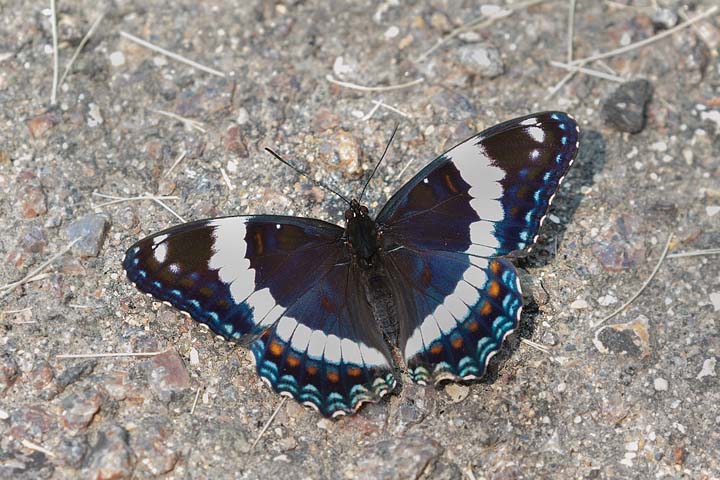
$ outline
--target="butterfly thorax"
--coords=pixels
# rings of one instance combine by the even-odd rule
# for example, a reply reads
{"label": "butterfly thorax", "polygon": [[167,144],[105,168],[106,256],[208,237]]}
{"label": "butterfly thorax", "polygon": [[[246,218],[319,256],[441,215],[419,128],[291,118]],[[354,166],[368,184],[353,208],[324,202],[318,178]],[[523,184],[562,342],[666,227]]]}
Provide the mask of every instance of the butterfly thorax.
{"label": "butterfly thorax", "polygon": [[380,245],[379,242],[379,230],[376,222],[369,215],[368,207],[360,204],[357,200],[353,199],[350,204],[350,208],[346,210],[345,214],[346,224],[346,230],[344,240],[353,257],[361,267],[369,269],[375,266]]}

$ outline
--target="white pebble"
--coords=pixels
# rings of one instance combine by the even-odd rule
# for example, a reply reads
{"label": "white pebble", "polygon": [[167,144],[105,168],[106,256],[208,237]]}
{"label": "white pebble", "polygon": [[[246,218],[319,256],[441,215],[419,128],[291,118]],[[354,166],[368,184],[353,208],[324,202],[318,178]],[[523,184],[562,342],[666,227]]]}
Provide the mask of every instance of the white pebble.
{"label": "white pebble", "polygon": [[571,309],[583,309],[588,308],[588,304],[583,298],[579,298],[569,305]]}
{"label": "white pebble", "polygon": [[628,451],[635,452],[639,450],[639,445],[637,441],[633,441],[625,444],[625,448],[627,452]]}
{"label": "white pebble", "polygon": [[668,389],[668,382],[664,378],[660,377],[654,379],[654,389],[657,391],[667,391]]}
{"label": "white pebble", "polygon": [[720,291],[716,292],[714,292],[710,293],[709,297],[712,304],[715,312],[720,311]]}
{"label": "white pebble", "polygon": [[199,354],[197,350],[193,347],[190,351],[190,364],[193,365],[199,365],[200,361],[199,358]]}
{"label": "white pebble", "polygon": [[699,373],[696,378],[699,380],[707,376],[716,376],[715,370],[717,361],[715,357],[712,357],[704,360],[701,371]]}
{"label": "white pebble", "polygon": [[706,211],[707,215],[711,217],[719,213],[720,211],[720,205],[713,205],[709,206],[706,206]]}
{"label": "white pebble", "polygon": [[116,67],[121,66],[125,64],[125,58],[124,54],[120,51],[116,51],[111,53],[109,58],[110,58],[111,65]]}
{"label": "white pebble", "polygon": [[390,26],[384,33],[384,37],[387,39],[391,39],[397,37],[400,31],[398,27],[396,26]]}

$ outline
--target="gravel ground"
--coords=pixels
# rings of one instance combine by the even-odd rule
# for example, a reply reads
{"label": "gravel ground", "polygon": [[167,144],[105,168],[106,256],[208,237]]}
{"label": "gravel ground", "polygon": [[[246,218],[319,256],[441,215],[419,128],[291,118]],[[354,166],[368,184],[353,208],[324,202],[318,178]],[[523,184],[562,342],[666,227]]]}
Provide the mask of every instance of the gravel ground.
{"label": "gravel ground", "polygon": [[[568,1],[545,1],[473,30],[453,31],[462,24],[498,9],[468,2],[353,1],[328,5],[317,0],[276,2],[215,1],[60,1],[57,9],[60,75],[95,19],[104,16],[57,92],[57,104],[52,107],[53,47],[49,3],[0,1],[0,216],[0,283],[13,283],[58,255],[33,281],[0,294],[0,478],[264,478],[291,473],[300,478],[720,478],[720,383],[716,366],[720,353],[720,256],[673,257],[673,253],[720,248],[720,17],[717,13],[652,45],[585,65],[604,74],[636,81],[628,84],[578,73],[552,95],[548,93],[567,73],[549,62],[567,59]],[[172,195],[163,202],[185,220],[239,213],[289,213],[339,221],[342,204],[263,153],[268,145],[349,194],[357,191],[397,121],[401,126],[391,153],[369,188],[369,205],[375,211],[393,191],[445,147],[503,120],[548,108],[573,113],[583,129],[579,158],[559,193],[534,254],[519,261],[527,296],[521,330],[510,338],[483,381],[437,389],[405,384],[400,392],[350,418],[331,421],[277,396],[256,377],[247,351],[214,338],[175,311],[138,293],[125,279],[120,263],[126,247],[140,237],[180,221],[152,199],[117,202],[99,196]],[[573,58],[582,58],[651,37],[718,4],[713,0],[655,2],[664,8],[627,6],[623,1],[577,2]],[[133,34],[226,74],[220,77],[155,53],[119,33]],[[670,234],[669,253],[642,294],[603,327],[594,326],[638,292],[657,264]],[[163,351],[157,356],[63,359],[59,354]],[[395,90],[365,92],[330,83],[326,77],[367,86],[411,85]],[[453,37],[423,58],[423,53],[452,31]],[[254,449],[253,443],[276,409],[277,415]]]}

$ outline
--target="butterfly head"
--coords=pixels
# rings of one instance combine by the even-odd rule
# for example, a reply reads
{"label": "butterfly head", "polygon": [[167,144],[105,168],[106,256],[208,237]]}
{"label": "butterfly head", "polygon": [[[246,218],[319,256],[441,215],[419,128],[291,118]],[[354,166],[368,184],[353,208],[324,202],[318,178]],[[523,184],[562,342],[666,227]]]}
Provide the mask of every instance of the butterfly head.
{"label": "butterfly head", "polygon": [[368,209],[365,205],[361,205],[357,200],[353,199],[350,203],[350,207],[345,211],[346,229],[345,241],[353,256],[362,267],[369,268],[374,265],[378,251],[378,245],[379,231],[376,223],[369,215]]}

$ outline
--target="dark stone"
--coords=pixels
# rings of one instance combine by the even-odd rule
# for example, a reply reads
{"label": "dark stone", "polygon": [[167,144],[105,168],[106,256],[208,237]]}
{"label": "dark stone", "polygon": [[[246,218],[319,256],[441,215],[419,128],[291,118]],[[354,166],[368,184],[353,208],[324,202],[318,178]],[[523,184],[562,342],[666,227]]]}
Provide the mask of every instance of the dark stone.
{"label": "dark stone", "polygon": [[102,429],[98,434],[97,440],[91,448],[89,470],[86,478],[92,478],[96,480],[122,479],[130,478],[133,470],[134,460],[133,453],[128,443],[129,437],[127,430],[120,426],[116,425],[110,425]]}
{"label": "dark stone", "polygon": [[150,386],[162,402],[169,402],[178,400],[190,387],[190,377],[186,367],[182,360],[175,350],[170,350],[152,358],[147,363],[148,374]]}
{"label": "dark stone", "polygon": [[651,83],[648,80],[642,79],[622,83],[605,101],[602,108],[602,114],[607,124],[622,132],[639,133],[645,127],[646,117],[645,119],[647,105],[652,98],[653,88]]}
{"label": "dark stone", "polygon": [[19,374],[19,369],[15,360],[8,355],[2,355],[0,358],[0,394],[4,393],[8,389],[13,385]]}
{"label": "dark stone", "polygon": [[88,451],[88,443],[85,435],[77,435],[70,438],[63,438],[56,448],[56,452],[64,464],[73,468],[77,469],[81,467]]}
{"label": "dark stone", "polygon": [[61,415],[65,426],[69,429],[76,430],[87,427],[92,421],[95,415],[100,409],[104,401],[102,394],[94,389],[89,389],[79,393],[74,393],[64,398],[61,403],[63,410]]}
{"label": "dark stone", "polygon": [[57,384],[63,389],[69,385],[76,382],[80,378],[92,373],[97,364],[97,360],[90,360],[78,363],[67,368],[57,376]]}

